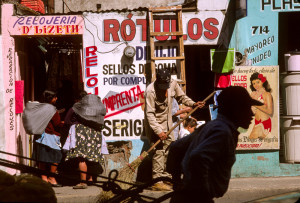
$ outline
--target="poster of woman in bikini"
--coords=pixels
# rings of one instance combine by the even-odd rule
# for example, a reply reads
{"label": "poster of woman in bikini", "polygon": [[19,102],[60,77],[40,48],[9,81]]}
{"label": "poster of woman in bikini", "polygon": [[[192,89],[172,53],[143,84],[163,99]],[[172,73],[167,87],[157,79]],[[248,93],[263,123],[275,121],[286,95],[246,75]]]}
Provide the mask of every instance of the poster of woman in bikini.
{"label": "poster of woman in bikini", "polygon": [[251,75],[250,80],[251,97],[263,103],[265,105],[261,106],[254,106],[253,105],[252,110],[255,116],[255,119],[254,126],[249,136],[250,139],[263,139],[271,132],[272,126],[271,118],[273,115],[273,99],[271,94],[272,90],[269,84],[267,79],[264,75],[257,72],[256,72]]}
{"label": "poster of woman in bikini", "polygon": [[253,106],[252,109],[254,116],[253,120],[248,129],[239,129],[241,133],[239,137],[237,149],[242,149],[246,150],[253,149],[278,149],[279,147],[279,90],[278,86],[279,82],[279,77],[278,66],[239,66],[234,69],[231,79],[231,85],[236,86],[242,86],[247,89],[252,98],[260,101],[265,104],[261,106]]}

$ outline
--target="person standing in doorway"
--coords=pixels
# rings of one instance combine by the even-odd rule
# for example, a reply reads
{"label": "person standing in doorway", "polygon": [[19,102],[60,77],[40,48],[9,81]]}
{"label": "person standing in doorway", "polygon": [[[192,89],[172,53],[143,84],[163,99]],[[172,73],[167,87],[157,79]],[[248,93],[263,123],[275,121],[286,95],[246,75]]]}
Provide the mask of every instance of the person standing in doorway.
{"label": "person standing in doorway", "polygon": [[[146,89],[145,94],[145,122],[146,134],[152,144],[153,144],[160,139],[161,141],[156,147],[154,153],[152,161],[152,178],[165,177],[171,178],[170,174],[166,172],[166,167],[165,167],[167,156],[166,148],[174,141],[174,135],[172,131],[167,137],[166,133],[171,129],[173,124],[172,119],[172,111],[173,99],[175,98],[179,104],[183,104],[190,107],[194,107],[199,106],[201,109],[205,104],[205,102],[195,102],[187,96],[185,94],[179,86],[176,80],[171,80],[171,75],[169,69],[157,69],[156,80],[149,85]],[[151,188],[154,190],[171,190],[171,185],[167,182],[158,182]]]}

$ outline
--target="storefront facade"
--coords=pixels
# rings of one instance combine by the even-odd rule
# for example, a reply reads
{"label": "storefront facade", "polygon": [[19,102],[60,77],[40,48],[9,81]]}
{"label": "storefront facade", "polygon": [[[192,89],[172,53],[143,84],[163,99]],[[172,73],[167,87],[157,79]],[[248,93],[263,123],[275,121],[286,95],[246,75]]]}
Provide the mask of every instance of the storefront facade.
{"label": "storefront facade", "polygon": [[[255,70],[268,77],[272,70],[278,72],[273,76],[279,79],[275,81],[272,87],[274,91],[272,91],[274,105],[274,109],[278,113],[273,115],[272,121],[279,126],[266,138],[273,139],[271,142],[277,142],[277,146],[272,149],[246,149],[245,151],[239,150],[237,156],[237,161],[233,169],[233,176],[238,177],[273,176],[290,176],[299,175],[300,166],[296,157],[298,156],[299,143],[295,142],[299,135],[297,129],[297,124],[288,127],[284,126],[282,121],[287,107],[286,103],[283,98],[290,100],[293,98],[287,97],[282,79],[282,75],[287,71],[284,55],[288,52],[293,51],[300,45],[295,33],[299,33],[299,29],[294,26],[295,22],[294,17],[299,16],[300,4],[295,1],[262,1],[258,0],[254,1],[247,1],[247,15],[237,20],[230,43],[230,47],[235,47],[236,50],[244,55],[247,53],[246,60],[249,65],[248,70]],[[295,135],[295,140],[288,139],[288,134],[291,130]],[[242,67],[236,68],[235,71],[242,70],[247,70]],[[246,85],[250,86],[249,77]],[[292,160],[289,153],[292,149]],[[265,139],[262,143],[269,140]],[[290,116],[291,121],[293,116]]]}
{"label": "storefront facade", "polygon": [[[144,132],[144,90],[151,80],[149,49],[147,20],[147,10],[139,9],[132,11],[113,11],[97,13],[85,12],[81,15],[49,16],[13,16],[13,6],[9,4],[2,4],[2,9],[10,12],[2,12],[2,34],[1,39],[2,63],[0,67],[3,73],[0,77],[3,109],[5,110],[0,124],[3,133],[0,137],[1,145],[1,150],[13,153],[18,151],[17,139],[20,134],[25,155],[29,157],[28,142],[28,137],[22,128],[21,113],[16,114],[16,99],[17,95],[14,81],[21,81],[18,56],[15,52],[15,37],[72,36],[76,35],[82,36],[81,61],[81,70],[84,89],[89,93],[100,96],[107,109],[103,133],[108,142],[126,141],[131,143],[129,162],[133,161],[144,151],[148,149],[149,144]],[[286,146],[284,141],[285,133],[281,128],[280,93],[280,74],[285,71],[283,56],[284,52],[280,51],[279,47],[291,52],[294,47],[290,46],[282,47],[284,39],[280,37],[280,13],[292,12],[300,10],[300,4],[293,1],[283,3],[272,1],[243,1],[245,5],[235,5],[235,9],[231,9],[233,1],[223,1],[219,4],[204,4],[201,0],[198,4],[198,9],[202,12],[184,12],[182,17],[185,37],[186,61],[192,65],[186,67],[188,81],[192,72],[200,70],[200,74],[208,74],[213,75],[206,88],[202,87],[198,90],[199,78],[191,78],[187,85],[187,94],[196,101],[202,99],[217,87],[214,79],[216,75],[229,75],[230,80],[229,84],[243,86],[251,93],[250,87],[250,77],[252,72],[258,72],[268,79],[272,88],[272,92],[274,112],[271,118],[272,124],[271,132],[263,139],[249,140],[249,130],[253,128],[253,122],[247,131],[240,135],[237,156],[237,161],[233,169],[233,177],[272,176],[292,176],[299,175],[300,165],[284,161]],[[211,71],[209,53],[204,62],[200,56],[202,52],[209,52],[210,48],[222,50],[234,49],[232,72],[215,73]],[[176,44],[166,41],[168,37],[157,37],[157,44],[156,56],[173,56],[176,52]],[[180,69],[177,61],[156,61],[157,68],[169,68],[174,78],[178,78],[180,74]],[[155,29],[167,31],[175,29],[173,20],[167,19],[154,21]],[[123,167],[119,163],[113,160],[108,160],[109,169]],[[127,47],[133,47],[135,52],[133,57],[125,56],[124,51]],[[1,158],[17,161],[11,157],[2,155]],[[235,57],[242,55],[242,61],[238,63]],[[237,14],[236,20],[230,16]],[[201,92],[201,97],[197,97],[197,92]],[[197,62],[190,62],[196,58]]]}

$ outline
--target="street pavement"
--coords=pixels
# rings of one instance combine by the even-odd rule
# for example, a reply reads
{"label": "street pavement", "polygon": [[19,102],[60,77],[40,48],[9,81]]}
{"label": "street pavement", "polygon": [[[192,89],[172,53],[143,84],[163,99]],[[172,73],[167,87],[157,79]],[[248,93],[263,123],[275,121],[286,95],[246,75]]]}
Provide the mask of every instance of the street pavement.
{"label": "street pavement", "polygon": [[[274,177],[252,178],[237,178],[231,179],[228,191],[222,198],[215,199],[215,203],[242,203],[269,196],[289,192],[296,191],[300,191],[300,176],[291,177]],[[78,189],[76,190],[69,186],[58,188],[54,188],[58,202],[59,203],[78,203],[91,203],[96,202],[101,194],[101,188],[94,186],[90,186],[86,189]],[[157,198],[167,193],[165,192],[159,192],[148,190],[144,190],[143,195],[149,196]],[[168,203],[170,200],[166,200],[162,203]]]}

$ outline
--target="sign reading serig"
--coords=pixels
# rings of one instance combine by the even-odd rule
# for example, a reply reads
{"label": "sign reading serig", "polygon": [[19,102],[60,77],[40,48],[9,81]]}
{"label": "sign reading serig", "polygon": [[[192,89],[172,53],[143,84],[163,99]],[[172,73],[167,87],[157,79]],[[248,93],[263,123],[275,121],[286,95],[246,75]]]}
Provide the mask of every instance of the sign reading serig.
{"label": "sign reading serig", "polygon": [[[148,31],[148,25],[146,17],[147,12],[141,12],[121,13],[103,13],[99,14],[91,13],[84,13],[84,18],[85,28],[83,37],[85,69],[85,88],[88,93],[99,95],[106,107],[107,113],[105,117],[103,135],[107,137],[107,140],[136,139],[142,139],[144,135],[143,131],[145,98],[144,93],[146,86],[150,81],[148,76],[151,75],[149,56],[150,55]],[[217,44],[223,22],[224,16],[222,12],[203,12],[199,13],[183,14],[184,40],[184,44]],[[161,57],[172,56],[176,56],[177,44],[166,42],[167,39],[173,38],[176,36],[156,36],[156,41],[155,56]],[[154,20],[154,31],[173,31],[176,27],[176,22],[174,19]],[[179,73],[180,69],[176,61],[172,60],[156,61],[156,68],[166,68],[170,69],[172,73]],[[134,57],[129,58],[124,55],[124,49],[128,46],[134,47],[136,52]]]}
{"label": "sign reading serig", "polygon": [[261,66],[257,67],[253,66],[240,66],[235,68],[232,75],[231,82],[232,86],[241,86],[247,89],[252,98],[256,99],[265,104],[259,107],[251,107],[254,114],[254,118],[251,124],[248,129],[239,135],[238,144],[237,149],[279,149],[279,110],[278,106],[279,90],[278,86],[279,76],[279,66]]}

